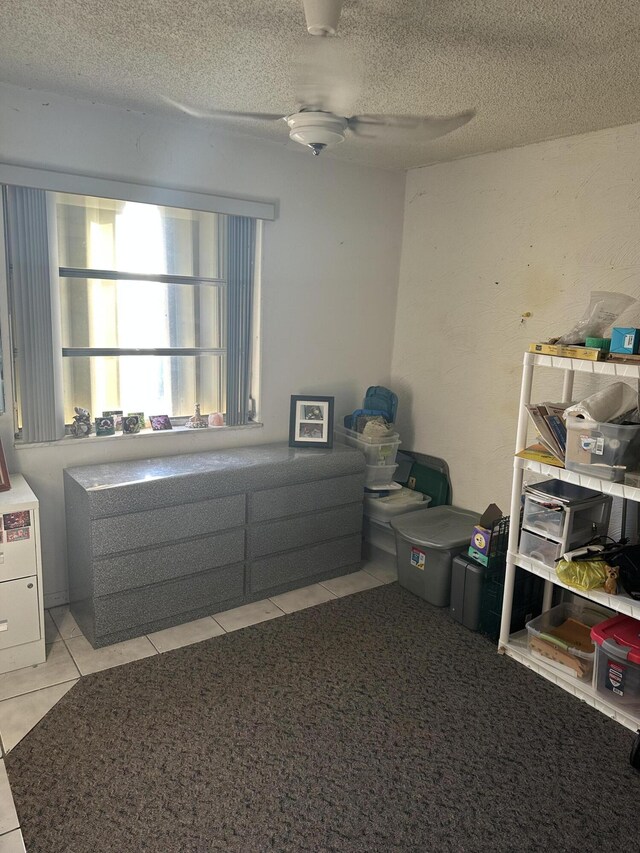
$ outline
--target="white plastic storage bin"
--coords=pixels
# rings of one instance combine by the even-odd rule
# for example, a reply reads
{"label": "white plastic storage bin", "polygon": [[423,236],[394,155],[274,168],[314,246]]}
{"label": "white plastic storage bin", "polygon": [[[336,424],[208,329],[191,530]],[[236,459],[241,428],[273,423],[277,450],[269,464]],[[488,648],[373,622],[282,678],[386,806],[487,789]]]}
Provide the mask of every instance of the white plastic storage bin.
{"label": "white plastic storage bin", "polygon": [[555,479],[526,485],[522,528],[528,531],[563,544],[563,552],[572,547],[581,546],[595,537],[607,535],[611,509],[612,497],[599,492]]}
{"label": "white plastic storage bin", "polygon": [[335,434],[339,440],[362,451],[365,455],[367,464],[371,466],[389,466],[395,463],[398,448],[401,443],[397,431],[385,436],[368,436],[343,427],[335,426]]}
{"label": "white plastic storage bin", "polygon": [[519,552],[523,555],[539,561],[551,568],[555,569],[556,565],[556,559],[562,555],[563,549],[561,544],[541,537],[524,530],[521,533]]}
{"label": "white plastic storage bin", "polygon": [[607,617],[607,613],[594,607],[568,602],[554,607],[527,623],[528,641],[529,649],[534,656],[544,658],[546,663],[571,678],[582,682],[591,683],[593,675],[596,653],[596,647],[590,635],[591,628]]}
{"label": "white plastic storage bin", "polygon": [[365,487],[372,488],[378,487],[381,488],[393,482],[393,476],[398,465],[392,465],[367,465],[365,469]]}
{"label": "white plastic storage bin", "polygon": [[[363,519],[363,537],[366,544],[372,549],[377,549],[393,556],[395,563],[396,549],[395,533],[389,522],[385,522],[375,518],[370,518],[365,515]],[[373,551],[367,555],[372,556],[376,553]]]}
{"label": "white plastic storage bin", "polygon": [[431,501],[431,497],[406,487],[402,488],[387,495],[377,496],[373,494],[364,494],[364,515],[387,523],[392,517],[428,507]]}
{"label": "white plastic storage bin", "polygon": [[638,470],[640,466],[640,425],[624,425],[593,422],[582,419],[568,417],[567,422],[567,433],[565,467],[569,470],[615,482],[623,482],[626,471]]}
{"label": "white plastic storage bin", "polygon": [[396,565],[396,542],[395,533],[390,523],[390,519],[418,510],[427,508],[431,501],[430,497],[402,486],[400,490],[391,492],[390,494],[378,496],[374,493],[366,493],[364,497],[363,542],[363,556],[367,559],[371,559],[395,569]]}

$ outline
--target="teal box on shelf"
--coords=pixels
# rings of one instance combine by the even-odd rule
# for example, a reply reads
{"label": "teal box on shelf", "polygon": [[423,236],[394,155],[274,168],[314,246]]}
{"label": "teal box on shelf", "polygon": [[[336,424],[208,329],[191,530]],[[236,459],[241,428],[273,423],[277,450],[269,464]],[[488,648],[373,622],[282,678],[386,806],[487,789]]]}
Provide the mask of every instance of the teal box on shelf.
{"label": "teal box on shelf", "polygon": [[610,350],[611,353],[628,354],[638,354],[640,347],[640,329],[627,327],[615,327],[612,329]]}

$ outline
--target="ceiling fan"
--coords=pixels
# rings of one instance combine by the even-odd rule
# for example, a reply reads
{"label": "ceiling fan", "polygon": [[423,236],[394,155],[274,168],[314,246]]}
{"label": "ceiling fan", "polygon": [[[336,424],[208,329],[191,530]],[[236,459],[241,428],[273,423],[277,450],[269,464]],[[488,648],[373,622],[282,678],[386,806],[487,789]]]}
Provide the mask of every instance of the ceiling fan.
{"label": "ceiling fan", "polygon": [[416,141],[423,142],[442,136],[464,125],[474,117],[475,111],[471,110],[450,116],[423,116],[370,114],[347,116],[342,113],[348,112],[348,101],[354,97],[356,89],[352,64],[338,48],[338,40],[334,38],[342,10],[343,0],[302,0],[309,34],[313,36],[304,63],[298,68],[298,110],[290,114],[220,111],[202,112],[166,99],[190,115],[202,118],[240,118],[270,121],[283,120],[289,125],[289,138],[310,148],[316,156],[329,146],[343,142],[348,131],[358,136],[379,137],[392,131],[413,135]]}

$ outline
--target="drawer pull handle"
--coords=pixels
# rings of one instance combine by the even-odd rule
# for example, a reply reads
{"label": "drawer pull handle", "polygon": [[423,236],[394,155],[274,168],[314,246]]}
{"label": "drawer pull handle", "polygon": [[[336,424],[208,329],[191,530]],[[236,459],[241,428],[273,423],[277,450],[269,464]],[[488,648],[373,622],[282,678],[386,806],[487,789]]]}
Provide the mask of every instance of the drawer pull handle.
{"label": "drawer pull handle", "polygon": [[8,631],[8,620],[2,620],[4,621],[0,621],[0,631]]}
{"label": "drawer pull handle", "polygon": [[28,583],[27,586],[28,589],[32,589],[34,586],[34,584],[32,583]]}

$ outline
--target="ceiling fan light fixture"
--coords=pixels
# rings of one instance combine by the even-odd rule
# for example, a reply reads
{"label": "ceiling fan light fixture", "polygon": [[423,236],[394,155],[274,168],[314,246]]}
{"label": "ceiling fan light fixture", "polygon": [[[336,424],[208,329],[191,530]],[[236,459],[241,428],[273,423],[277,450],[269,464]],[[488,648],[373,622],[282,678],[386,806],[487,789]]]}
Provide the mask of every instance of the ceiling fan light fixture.
{"label": "ceiling fan light fixture", "polygon": [[290,139],[312,148],[313,152],[317,154],[326,147],[343,142],[347,125],[347,119],[329,113],[304,111],[286,117],[286,121],[290,129]]}
{"label": "ceiling fan light fixture", "polygon": [[335,35],[341,13],[343,0],[303,0],[304,9],[308,32],[313,36],[330,36]]}

